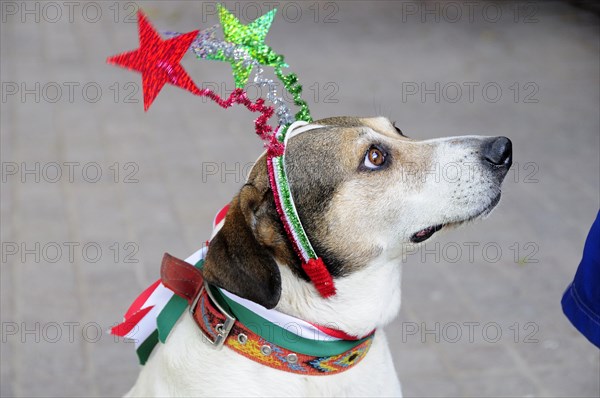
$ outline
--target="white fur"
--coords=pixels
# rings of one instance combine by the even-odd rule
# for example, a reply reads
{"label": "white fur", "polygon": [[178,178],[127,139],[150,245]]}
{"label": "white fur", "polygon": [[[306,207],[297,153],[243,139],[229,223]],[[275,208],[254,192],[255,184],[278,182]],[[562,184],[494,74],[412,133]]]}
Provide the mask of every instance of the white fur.
{"label": "white fur", "polygon": [[[312,397],[345,396],[398,397],[402,394],[384,332],[378,328],[369,352],[362,361],[352,368],[340,374],[323,376],[304,376],[273,369],[252,361],[225,347],[218,351],[201,340],[199,328],[187,311],[168,337],[166,344],[160,344],[142,369],[138,381],[126,396],[182,396],[205,397],[230,396],[308,396]],[[310,321],[326,323],[333,318],[345,332],[363,335],[393,319],[400,307],[400,267],[396,264],[385,264],[377,261],[360,271],[335,282],[340,293],[330,300],[321,298],[312,285],[297,279],[287,268],[282,266],[282,297],[276,309]],[[382,307],[382,301],[390,304]],[[380,307],[381,312],[373,311]]]}
{"label": "white fur", "polygon": [[[365,127],[354,144],[359,146],[374,140],[388,144],[398,156],[390,171],[382,176],[359,174],[339,187],[329,206],[327,232],[322,238],[333,243],[340,252],[349,255],[368,255],[366,262],[344,276],[335,279],[337,295],[324,300],[311,284],[300,279],[285,265],[279,264],[282,281],[282,292],[276,310],[307,321],[331,326],[359,337],[377,329],[371,349],[360,363],[343,373],[323,376],[305,376],[273,369],[250,360],[226,347],[218,352],[202,340],[198,326],[187,312],[179,321],[164,344],[159,344],[142,370],[138,380],[127,396],[193,396],[197,397],[240,396],[401,396],[401,390],[383,329],[399,312],[400,302],[401,259],[412,235],[427,227],[440,224],[452,225],[489,212],[500,192],[500,180],[487,168],[477,166],[481,160],[480,150],[484,137],[456,137],[418,142],[400,137],[386,118],[364,119],[373,128]],[[460,172],[458,179],[444,173],[444,166],[449,165]],[[408,162],[413,159],[418,173],[407,173]],[[420,161],[434,167],[434,174],[426,174]],[[351,148],[344,156],[353,157]]]}
{"label": "white fur", "polygon": [[348,276],[336,279],[335,283],[337,291],[336,295],[326,299],[320,296],[312,284],[296,278],[287,267],[281,267],[282,279],[282,295],[276,309],[313,323],[324,324],[358,337],[365,336],[375,329],[389,323],[397,314],[400,308],[400,289],[401,269],[399,263],[390,263],[380,257],[363,268]]}

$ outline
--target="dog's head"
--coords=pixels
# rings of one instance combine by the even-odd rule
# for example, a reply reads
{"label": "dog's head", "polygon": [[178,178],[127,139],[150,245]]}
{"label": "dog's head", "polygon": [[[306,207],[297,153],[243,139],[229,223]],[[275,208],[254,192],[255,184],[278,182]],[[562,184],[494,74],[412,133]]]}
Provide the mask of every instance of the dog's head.
{"label": "dog's head", "polygon": [[[423,242],[439,230],[460,224],[488,214],[499,201],[501,184],[511,164],[512,155],[511,142],[505,137],[468,136],[418,141],[408,138],[386,118],[335,117],[314,122],[323,126],[290,138],[286,151],[286,169],[291,192],[304,228],[316,252],[324,261],[334,279],[343,279],[359,271],[377,259],[396,264],[406,246]],[[288,267],[297,278],[307,280],[277,214],[267,172],[266,157],[264,153],[253,167],[247,182],[232,202],[224,226],[211,242],[205,267],[205,275],[210,282],[270,308],[279,302],[281,291],[281,267]]]}

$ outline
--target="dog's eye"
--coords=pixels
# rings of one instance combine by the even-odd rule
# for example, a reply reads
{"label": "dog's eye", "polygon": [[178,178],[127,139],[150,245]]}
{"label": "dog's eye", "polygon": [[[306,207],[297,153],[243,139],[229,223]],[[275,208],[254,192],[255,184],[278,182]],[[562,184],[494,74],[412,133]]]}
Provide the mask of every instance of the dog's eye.
{"label": "dog's eye", "polygon": [[372,169],[377,169],[384,165],[386,156],[379,148],[375,146],[371,146],[365,155],[364,164],[367,168]]}

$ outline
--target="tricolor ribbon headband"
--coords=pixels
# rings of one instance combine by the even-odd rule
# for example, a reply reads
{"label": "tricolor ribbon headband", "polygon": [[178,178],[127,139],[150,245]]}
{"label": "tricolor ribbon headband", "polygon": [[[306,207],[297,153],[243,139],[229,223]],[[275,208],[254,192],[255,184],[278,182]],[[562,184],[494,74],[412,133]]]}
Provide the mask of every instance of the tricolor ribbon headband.
{"label": "tricolor ribbon headband", "polygon": [[[282,69],[288,67],[283,56],[274,52],[264,41],[276,13],[275,8],[246,26],[220,4],[218,9],[224,40],[216,39],[215,27],[183,34],[169,31],[163,32],[168,39],[163,40],[142,11],[138,10],[139,49],[107,58],[107,62],[142,73],[144,104],[144,110],[148,110],[162,88],[167,83],[180,87],[196,95],[209,98],[223,108],[228,108],[235,104],[244,105],[248,110],[261,114],[255,121],[255,129],[258,136],[265,141],[269,179],[278,213],[296,253],[302,261],[302,268],[322,297],[331,297],[336,291],[332,277],[322,260],[315,252],[303,227],[294,203],[286,173],[285,152],[289,139],[299,134],[324,127],[309,123],[313,121],[307,104],[301,97],[302,88],[295,73],[285,74]],[[199,89],[181,65],[180,61],[188,50],[201,59],[224,61],[231,64],[236,88],[226,99],[209,89]],[[299,110],[293,117],[287,103],[277,92],[277,82],[264,76],[264,66],[272,66],[275,75],[285,90],[292,95],[293,101]],[[244,89],[253,70],[255,74],[252,81],[261,88],[267,88],[266,100],[273,105],[268,107],[262,97],[252,102]],[[278,125],[276,130],[267,123],[274,113],[278,116]]]}

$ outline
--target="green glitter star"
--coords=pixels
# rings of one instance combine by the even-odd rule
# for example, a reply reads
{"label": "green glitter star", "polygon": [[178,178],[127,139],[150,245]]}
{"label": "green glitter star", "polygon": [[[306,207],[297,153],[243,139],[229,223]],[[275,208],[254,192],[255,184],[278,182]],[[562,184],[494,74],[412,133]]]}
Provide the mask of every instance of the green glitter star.
{"label": "green glitter star", "polygon": [[[263,65],[286,67],[283,56],[276,54],[264,41],[275,16],[276,9],[271,10],[251,23],[247,25],[242,24],[237,18],[224,7],[218,4],[219,17],[222,25],[225,40],[234,44],[242,47],[248,52],[249,56]],[[248,80],[249,76],[252,71],[252,65],[244,65],[244,60],[233,60],[227,57],[221,52],[208,56],[209,59],[226,61],[231,63],[236,84],[236,88],[243,88]]]}

